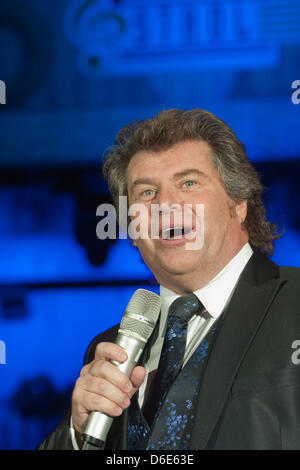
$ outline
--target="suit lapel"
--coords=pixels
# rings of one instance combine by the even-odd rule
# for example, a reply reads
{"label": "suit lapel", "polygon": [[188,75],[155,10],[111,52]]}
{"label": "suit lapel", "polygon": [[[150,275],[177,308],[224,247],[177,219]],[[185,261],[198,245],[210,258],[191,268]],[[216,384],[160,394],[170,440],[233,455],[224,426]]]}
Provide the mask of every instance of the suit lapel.
{"label": "suit lapel", "polygon": [[226,402],[233,382],[242,361],[282,283],[278,278],[278,267],[262,255],[254,254],[248,263],[242,275],[234,294],[224,315],[223,321],[208,362],[197,404],[195,424],[191,440],[191,449],[205,449]]}

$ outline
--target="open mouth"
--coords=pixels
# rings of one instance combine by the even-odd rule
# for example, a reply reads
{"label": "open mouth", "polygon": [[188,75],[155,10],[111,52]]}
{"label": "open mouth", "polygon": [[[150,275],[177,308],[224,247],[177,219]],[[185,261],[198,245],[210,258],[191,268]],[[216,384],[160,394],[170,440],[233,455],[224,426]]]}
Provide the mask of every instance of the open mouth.
{"label": "open mouth", "polygon": [[168,227],[161,230],[161,238],[165,240],[178,239],[180,239],[189,234],[192,230],[192,228],[185,228],[181,226],[177,226],[179,227]]}

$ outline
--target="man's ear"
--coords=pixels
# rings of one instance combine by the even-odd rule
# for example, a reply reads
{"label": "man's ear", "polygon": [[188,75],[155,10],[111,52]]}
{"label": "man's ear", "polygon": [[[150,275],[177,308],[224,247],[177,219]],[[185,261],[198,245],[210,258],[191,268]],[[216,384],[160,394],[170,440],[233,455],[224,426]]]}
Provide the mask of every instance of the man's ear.
{"label": "man's ear", "polygon": [[241,224],[243,224],[246,218],[247,214],[247,201],[246,200],[236,203],[235,208],[235,212],[236,216]]}

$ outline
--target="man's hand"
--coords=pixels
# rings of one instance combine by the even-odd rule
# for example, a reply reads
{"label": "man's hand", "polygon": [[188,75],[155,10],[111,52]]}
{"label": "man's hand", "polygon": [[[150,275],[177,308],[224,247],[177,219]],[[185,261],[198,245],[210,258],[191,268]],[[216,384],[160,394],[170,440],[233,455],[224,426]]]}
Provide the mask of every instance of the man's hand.
{"label": "man's hand", "polygon": [[72,419],[74,428],[77,433],[83,433],[90,411],[100,411],[112,417],[120,416],[123,412],[130,404],[130,399],[143,382],[146,374],[145,368],[139,366],[134,368],[130,378],[129,378],[114,365],[108,361],[113,360],[122,363],[128,359],[127,354],[122,347],[112,343],[102,342],[97,345],[95,355],[95,359],[90,363],[82,368],[80,375],[75,385],[72,396]]}

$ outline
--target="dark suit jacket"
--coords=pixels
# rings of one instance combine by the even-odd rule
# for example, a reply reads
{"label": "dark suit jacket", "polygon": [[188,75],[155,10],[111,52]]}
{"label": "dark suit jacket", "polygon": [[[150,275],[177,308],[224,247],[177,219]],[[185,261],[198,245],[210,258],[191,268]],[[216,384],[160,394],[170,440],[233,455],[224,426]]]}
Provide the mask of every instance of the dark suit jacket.
{"label": "dark suit jacket", "polygon": [[[300,449],[300,364],[293,363],[292,356],[295,351],[292,347],[293,342],[300,339],[300,269],[279,267],[263,255],[254,253],[244,270],[227,309],[220,330],[209,359],[198,399],[195,424],[191,441],[191,449]],[[68,434],[67,417],[39,448],[41,449],[61,449],[72,448]],[[126,448],[126,412],[122,417],[115,420],[108,436],[107,448],[114,449]],[[96,344],[101,341],[114,341],[118,327],[114,327],[95,338],[88,347],[85,357],[85,363],[93,360]]]}

